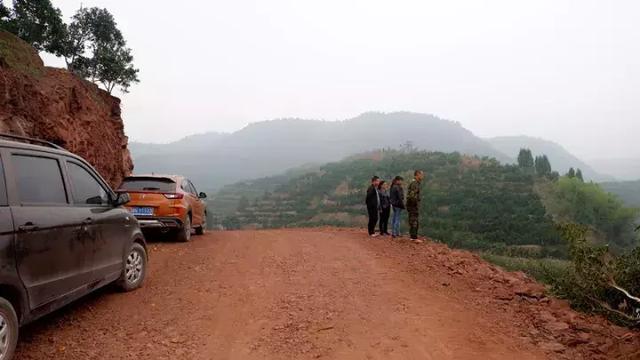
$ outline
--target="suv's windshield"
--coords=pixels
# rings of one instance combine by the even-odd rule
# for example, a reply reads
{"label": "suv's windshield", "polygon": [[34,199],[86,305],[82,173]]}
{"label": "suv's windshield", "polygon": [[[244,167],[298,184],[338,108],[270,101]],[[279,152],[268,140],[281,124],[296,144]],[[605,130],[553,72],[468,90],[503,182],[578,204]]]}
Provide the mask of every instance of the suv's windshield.
{"label": "suv's windshield", "polygon": [[121,190],[134,191],[150,191],[167,192],[171,192],[175,191],[176,184],[173,180],[166,178],[135,177],[130,177],[124,179],[119,189]]}

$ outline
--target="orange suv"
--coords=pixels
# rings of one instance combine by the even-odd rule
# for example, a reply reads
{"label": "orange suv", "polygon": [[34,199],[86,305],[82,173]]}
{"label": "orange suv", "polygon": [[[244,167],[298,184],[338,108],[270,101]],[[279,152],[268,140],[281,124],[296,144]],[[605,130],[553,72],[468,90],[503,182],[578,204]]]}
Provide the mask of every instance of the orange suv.
{"label": "orange suv", "polygon": [[177,240],[183,242],[190,241],[192,230],[199,235],[203,234],[206,228],[206,205],[203,199],[207,196],[202,192],[198,193],[191,181],[182,176],[170,175],[133,175],[125,178],[117,192],[127,192],[130,196],[130,201],[127,205],[130,212],[137,218],[141,228],[145,232],[159,230],[164,233],[169,232],[174,233]]}

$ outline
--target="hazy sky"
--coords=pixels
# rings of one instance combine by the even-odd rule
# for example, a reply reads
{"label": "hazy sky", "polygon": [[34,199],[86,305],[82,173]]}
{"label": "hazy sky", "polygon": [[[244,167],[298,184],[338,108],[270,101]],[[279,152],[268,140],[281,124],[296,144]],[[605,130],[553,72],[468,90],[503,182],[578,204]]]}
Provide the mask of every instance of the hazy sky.
{"label": "hazy sky", "polygon": [[[461,1],[291,0],[235,1],[53,0],[67,18],[81,5],[106,7],[113,13],[134,54],[142,81],[123,97],[123,115],[129,139],[150,142],[167,142],[196,132],[236,130],[251,122],[281,117],[295,117],[333,120],[353,117],[362,112],[404,110],[430,113],[459,122],[480,136],[527,134],[557,141],[584,158],[608,156],[640,156],[640,18],[640,0]],[[47,63],[56,64],[55,59],[47,58]]]}

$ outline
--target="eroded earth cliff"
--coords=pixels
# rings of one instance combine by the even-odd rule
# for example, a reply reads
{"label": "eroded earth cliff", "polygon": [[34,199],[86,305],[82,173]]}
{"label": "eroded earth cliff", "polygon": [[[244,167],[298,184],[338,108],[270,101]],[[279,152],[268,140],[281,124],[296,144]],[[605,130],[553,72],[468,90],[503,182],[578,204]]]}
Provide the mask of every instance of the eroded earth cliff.
{"label": "eroded earth cliff", "polygon": [[76,76],[64,69],[45,67],[37,52],[23,41],[8,33],[0,31],[0,132],[27,136],[47,140],[59,145],[89,161],[112,186],[117,186],[123,177],[130,173],[133,167],[127,144],[120,107],[120,100],[93,84]]}

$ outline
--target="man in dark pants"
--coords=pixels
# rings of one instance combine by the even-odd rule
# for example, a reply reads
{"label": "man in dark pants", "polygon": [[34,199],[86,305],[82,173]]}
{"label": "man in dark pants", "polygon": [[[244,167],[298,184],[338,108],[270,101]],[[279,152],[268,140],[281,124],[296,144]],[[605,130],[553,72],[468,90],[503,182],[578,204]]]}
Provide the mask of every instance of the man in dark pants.
{"label": "man in dark pants", "polygon": [[377,236],[375,232],[375,228],[377,223],[380,210],[380,200],[378,192],[378,187],[380,180],[378,176],[373,176],[370,187],[367,189],[366,198],[366,204],[369,218],[368,225],[368,232],[371,237]]}
{"label": "man in dark pants", "polygon": [[424,173],[420,170],[416,170],[414,173],[414,180],[409,184],[406,202],[406,207],[409,219],[410,234],[411,240],[417,243],[421,243],[422,241],[418,239],[419,217],[419,213],[421,198],[420,192],[421,188],[421,182],[424,177]]}

